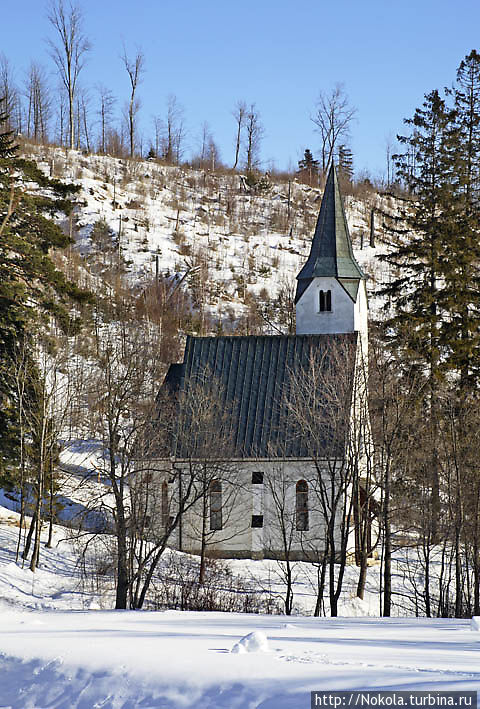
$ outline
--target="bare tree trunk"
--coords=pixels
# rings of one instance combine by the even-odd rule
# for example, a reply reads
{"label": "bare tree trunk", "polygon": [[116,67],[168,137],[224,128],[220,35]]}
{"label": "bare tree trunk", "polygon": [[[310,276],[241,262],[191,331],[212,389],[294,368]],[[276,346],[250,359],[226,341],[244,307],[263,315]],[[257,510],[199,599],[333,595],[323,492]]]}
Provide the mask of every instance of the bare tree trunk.
{"label": "bare tree trunk", "polygon": [[47,549],[52,547],[53,530],[54,508],[54,495],[53,472],[53,467],[51,459],[49,468],[50,466],[49,504],[49,527],[48,540],[46,545]]}
{"label": "bare tree trunk", "polygon": [[82,29],[82,14],[80,8],[76,5],[70,4],[67,9],[64,0],[53,0],[48,17],[51,24],[57,33],[59,41],[57,46],[53,41],[49,41],[52,56],[55,63],[68,96],[69,132],[69,146],[71,150],[75,147],[74,114],[74,104],[76,93],[78,76],[83,66],[85,53],[90,49],[90,44],[84,35]]}
{"label": "bare tree trunk", "polygon": [[206,530],[207,525],[208,505],[207,498],[208,492],[204,482],[204,494],[202,500],[202,521],[201,544],[200,564],[199,575],[199,584],[202,585],[205,580],[206,553],[207,543],[206,544],[207,528]]}
{"label": "bare tree trunk", "polygon": [[27,535],[24,548],[22,555],[22,559],[25,560],[27,559],[29,554],[32,540],[36,525],[37,517],[36,506],[34,512],[32,516],[30,526]]}
{"label": "bare tree trunk", "polygon": [[144,56],[142,52],[138,51],[134,60],[130,60],[127,56],[125,46],[122,58],[130,81],[131,90],[128,108],[128,125],[129,133],[130,157],[134,158],[135,143],[134,145],[135,133],[135,118],[138,111],[139,105],[136,99],[136,91],[141,78],[141,74],[144,67]]}
{"label": "bare tree trunk", "polygon": [[387,466],[384,478],[384,492],[383,509],[382,513],[383,519],[384,544],[383,551],[384,558],[383,579],[383,617],[390,617],[391,613],[391,596],[392,592],[391,579],[391,567],[392,559],[391,536],[390,513],[390,472]]}

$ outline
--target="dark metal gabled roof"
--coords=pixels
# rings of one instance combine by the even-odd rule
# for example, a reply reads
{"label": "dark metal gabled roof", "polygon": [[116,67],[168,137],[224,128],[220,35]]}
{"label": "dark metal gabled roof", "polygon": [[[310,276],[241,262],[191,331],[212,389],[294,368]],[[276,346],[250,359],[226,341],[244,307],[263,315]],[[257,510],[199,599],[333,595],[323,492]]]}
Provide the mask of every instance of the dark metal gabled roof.
{"label": "dark metal gabled roof", "polygon": [[[178,413],[179,421],[189,395],[198,395],[198,381],[208,397],[221,397],[221,404],[228,413],[229,434],[231,439],[231,458],[285,458],[326,457],[329,433],[324,418],[334,415],[321,392],[313,392],[316,383],[312,382],[313,399],[318,402],[318,429],[322,434],[316,433],[314,443],[304,432],[300,435],[296,427],[292,425],[288,402],[292,399],[292,387],[296,386],[297,377],[306,377],[314,360],[327,370],[329,376],[346,376],[338,371],[347,360],[332,355],[342,347],[348,352],[348,376],[353,376],[353,365],[356,342],[356,333],[330,335],[193,337],[187,339],[184,362],[170,369],[164,385],[179,394]],[[183,435],[177,438],[172,452],[178,459],[191,457],[190,438],[183,419]]]}
{"label": "dark metal gabled roof", "polygon": [[366,277],[354,257],[353,251],[335,167],[332,163],[326,183],[309,258],[297,277],[298,281],[296,299],[296,303],[314,277],[334,277],[338,279],[361,279]]}

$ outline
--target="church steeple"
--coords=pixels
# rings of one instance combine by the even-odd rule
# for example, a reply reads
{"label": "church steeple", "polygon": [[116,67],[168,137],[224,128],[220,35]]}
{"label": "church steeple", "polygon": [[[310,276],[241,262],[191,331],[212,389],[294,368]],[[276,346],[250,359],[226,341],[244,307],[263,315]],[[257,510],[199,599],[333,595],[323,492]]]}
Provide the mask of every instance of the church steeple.
{"label": "church steeple", "polygon": [[[309,257],[297,277],[298,282],[295,302],[297,302],[315,277],[332,277],[337,279],[355,301],[358,288],[358,279],[365,279],[364,274],[354,257],[342,199],[339,187],[336,169],[332,163],[327,179]],[[357,282],[352,284],[352,279]]]}
{"label": "church steeple", "polygon": [[333,163],[328,175],[309,257],[297,277],[296,306],[296,334],[325,334],[359,332],[365,353],[367,345],[367,310],[366,277],[354,256],[336,171]]}

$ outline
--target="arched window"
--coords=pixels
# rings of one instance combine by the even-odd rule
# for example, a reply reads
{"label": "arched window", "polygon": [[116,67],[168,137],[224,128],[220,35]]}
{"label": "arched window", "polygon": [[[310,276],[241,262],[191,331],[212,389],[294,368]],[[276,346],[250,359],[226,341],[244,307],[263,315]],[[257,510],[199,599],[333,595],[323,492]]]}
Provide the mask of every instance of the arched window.
{"label": "arched window", "polygon": [[319,290],[319,312],[331,312],[332,308],[331,290],[323,291],[325,290]]}
{"label": "arched window", "polygon": [[161,489],[161,506],[162,524],[163,528],[167,526],[169,518],[168,486],[166,481],[163,481]]}
{"label": "arched window", "polygon": [[209,491],[210,497],[210,530],[222,530],[222,486],[220,480],[212,480]]}
{"label": "arched window", "polygon": [[296,527],[297,531],[307,531],[309,527],[308,495],[308,486],[306,480],[299,480],[296,485]]}

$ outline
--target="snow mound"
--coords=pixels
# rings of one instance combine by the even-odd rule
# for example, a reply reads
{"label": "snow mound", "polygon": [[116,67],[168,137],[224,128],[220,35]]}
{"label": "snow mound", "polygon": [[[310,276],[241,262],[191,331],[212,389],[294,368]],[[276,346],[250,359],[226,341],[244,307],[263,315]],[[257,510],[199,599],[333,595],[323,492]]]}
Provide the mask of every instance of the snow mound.
{"label": "snow mound", "polygon": [[239,642],[235,643],[231,650],[231,653],[238,654],[257,652],[269,652],[268,640],[264,633],[260,631],[256,631],[250,633],[242,638]]}
{"label": "snow mound", "polygon": [[470,626],[472,631],[480,631],[480,616],[473,616],[471,620],[471,624]]}
{"label": "snow mound", "polygon": [[340,615],[348,617],[362,617],[375,615],[370,607],[369,603],[365,600],[363,600],[356,596],[350,598],[340,605]]}

